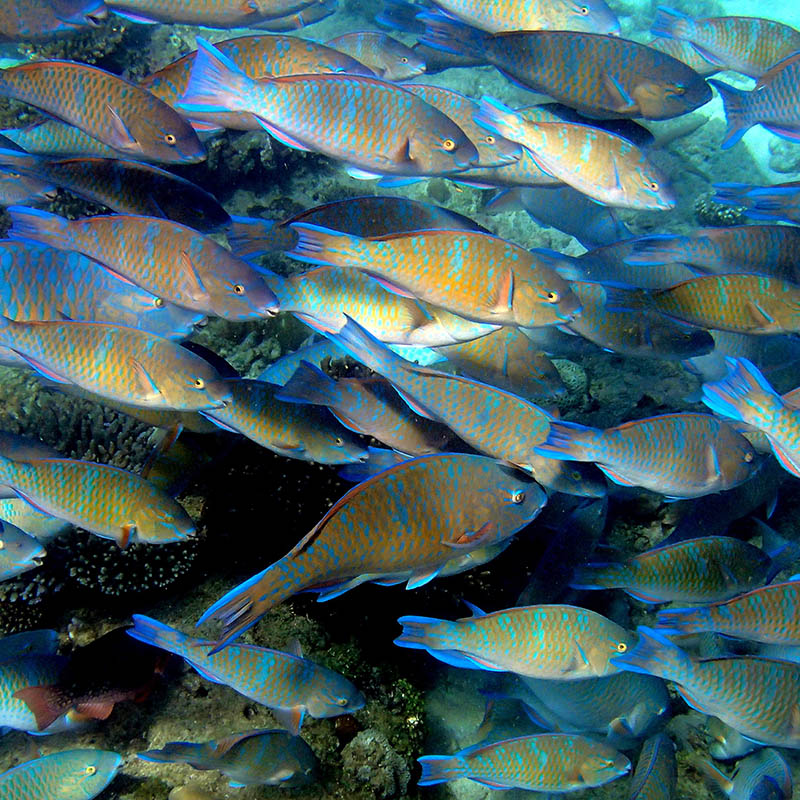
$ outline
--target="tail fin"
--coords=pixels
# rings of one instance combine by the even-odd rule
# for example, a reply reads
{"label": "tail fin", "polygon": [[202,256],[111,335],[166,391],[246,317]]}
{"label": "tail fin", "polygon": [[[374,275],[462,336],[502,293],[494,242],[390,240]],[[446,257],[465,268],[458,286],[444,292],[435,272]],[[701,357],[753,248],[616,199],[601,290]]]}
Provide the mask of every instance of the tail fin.
{"label": "tail fin", "polygon": [[629,570],[625,564],[609,562],[605,563],[598,562],[577,567],[569,584],[572,589],[589,590],[623,587],[627,582]]}
{"label": "tail fin", "polygon": [[524,122],[521,116],[512,109],[492,97],[485,96],[481,99],[478,112],[474,117],[475,123],[494,134],[515,142],[521,141],[524,137]]}
{"label": "tail fin", "polygon": [[256,82],[249,78],[234,62],[205,40],[197,37],[197,51],[185,92],[176,104],[176,108],[183,112],[203,112],[250,111],[247,96],[248,92]]}
{"label": "tail fin", "polygon": [[693,608],[670,608],[658,612],[654,628],[665,635],[672,636],[703,632],[713,630],[713,624],[708,606],[701,606]]}
{"label": "tail fin", "polygon": [[301,361],[292,377],[275,396],[279,401],[331,407],[335,406],[341,398],[337,389],[337,382],[317,367],[305,361]]}
{"label": "tail fin", "polygon": [[184,742],[168,742],[163,748],[145,751],[137,754],[138,758],[147,762],[164,763],[172,763],[179,762],[186,763],[197,769],[206,769],[207,765],[208,746],[203,744]]}
{"label": "tail fin", "polygon": [[596,449],[594,439],[602,433],[595,429],[575,423],[551,420],[547,439],[533,450],[539,455],[560,460],[595,461]]}
{"label": "tail fin", "polygon": [[403,359],[395,354],[376,338],[354,320],[348,317],[338,334],[333,334],[329,337],[349,355],[371,369],[391,379],[392,367],[394,363],[402,363]]}
{"label": "tail fin", "polygon": [[677,39],[679,40],[691,37],[694,31],[695,23],[691,17],[683,13],[663,6],[658,6],[657,13],[655,19],[651,27],[650,31],[653,36]]}
{"label": "tail fin", "polygon": [[449,53],[483,59],[486,41],[492,37],[487,33],[439,12],[425,12],[417,15],[416,19],[424,23],[425,27],[424,33],[419,39],[421,44]]}
{"label": "tail fin", "polygon": [[742,358],[728,358],[729,374],[722,380],[715,383],[705,383],[702,387],[702,400],[713,412],[740,422],[757,424],[765,405],[781,402],[780,398],[759,370],[749,360]]}
{"label": "tail fin", "polygon": [[[398,619],[398,623],[403,626],[402,633],[394,640],[394,644],[403,648],[428,650],[432,648],[437,649],[434,645],[434,641],[438,641],[440,637],[435,637],[432,628],[448,626],[448,622],[444,620],[419,616],[405,616]],[[452,646],[453,642],[447,642],[448,647]]]}
{"label": "tail fin", "polygon": [[610,663],[623,670],[660,677],[680,683],[685,673],[693,668],[691,658],[680,648],[672,642],[662,633],[640,625],[637,630],[640,639],[632,650],[612,658]]}
{"label": "tail fin", "polygon": [[749,108],[749,92],[736,88],[717,80],[709,79],[708,83],[717,89],[723,102],[728,126],[726,136],[721,145],[721,149],[728,149],[737,143],[742,137],[755,123],[750,117]]}
{"label": "tail fin", "polygon": [[152,618],[142,615],[133,615],[134,626],[126,631],[128,635],[139,641],[182,656],[190,637]]}
{"label": "tail fin", "polygon": [[289,228],[278,224],[273,220],[246,217],[232,216],[226,231],[228,242],[234,255],[245,260],[251,260],[273,252],[278,252],[288,250],[294,246],[297,237]]}
{"label": "tail fin", "polygon": [[631,254],[623,258],[624,263],[632,265],[651,266],[684,261],[688,256],[686,249],[689,244],[689,239],[685,236],[659,235],[649,235],[633,240],[633,248]]}
{"label": "tail fin", "polygon": [[375,21],[389,28],[418,36],[422,36],[425,32],[425,23],[417,18],[424,7],[402,0],[384,0],[383,10],[375,17]]}
{"label": "tail fin", "polygon": [[7,235],[13,239],[37,242],[62,250],[69,250],[73,248],[69,236],[70,224],[69,220],[51,213],[23,206],[10,206],[7,210],[12,223]]}
{"label": "tail fin", "polygon": [[293,223],[289,229],[298,235],[297,243],[286,254],[293,258],[308,263],[331,266],[352,266],[365,267],[369,265],[367,242],[354,236],[307,223]]}
{"label": "tail fin", "polygon": [[417,759],[423,771],[418,781],[418,786],[428,786],[455,780],[465,776],[465,768],[459,755],[449,756],[442,756],[435,755],[421,757]]}
{"label": "tail fin", "polygon": [[5,148],[0,148],[0,164],[7,166],[11,166],[24,171],[34,171],[41,166],[42,158],[41,156],[30,154],[16,150],[12,150]]}

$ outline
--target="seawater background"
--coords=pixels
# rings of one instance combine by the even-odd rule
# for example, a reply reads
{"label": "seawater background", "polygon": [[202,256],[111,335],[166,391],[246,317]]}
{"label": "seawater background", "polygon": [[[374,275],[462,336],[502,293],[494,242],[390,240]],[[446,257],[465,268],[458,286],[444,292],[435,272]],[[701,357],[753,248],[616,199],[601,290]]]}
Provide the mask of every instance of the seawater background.
{"label": "seawater background", "polygon": [[[0,769],[37,755],[79,746],[112,748],[126,756],[123,771],[102,798],[164,800],[173,787],[194,782],[221,798],[340,798],[449,797],[483,800],[492,790],[469,781],[420,790],[415,785],[417,755],[453,752],[478,740],[484,701],[478,689],[498,688],[500,680],[489,673],[450,669],[421,652],[394,648],[398,615],[417,614],[455,618],[464,615],[463,597],[491,611],[516,604],[549,534],[536,525],[495,562],[462,576],[440,580],[414,592],[365,585],[325,605],[303,595],[271,611],[244,640],[281,649],[298,637],[307,655],[345,673],[367,694],[368,706],[353,719],[306,721],[302,734],[323,761],[322,783],[294,793],[265,788],[230,789],[218,773],[137,761],[134,753],[175,740],[201,741],[274,724],[270,712],[183,669],[143,704],[121,703],[107,722],[84,734],[34,738],[15,732],[0,739]],[[80,645],[121,624],[137,610],[188,632],[203,610],[229,588],[285,553],[347,488],[331,469],[287,461],[248,442],[224,435],[189,441],[209,456],[206,467],[191,480],[182,499],[203,528],[199,545],[135,548],[122,555],[110,544],[76,532],[51,554],[43,570],[0,587],[0,624],[7,630],[51,623]],[[280,217],[323,202],[382,190],[347,176],[339,165],[320,156],[288,150],[262,133],[230,134],[211,145],[209,163],[180,172],[215,192],[231,213]],[[683,231],[699,225],[696,205],[717,181],[777,182],[800,178],[800,147],[753,129],[731,152],[718,150],[725,128],[718,99],[695,114],[712,117],[707,124],[653,156],[675,183],[680,203],[675,211],[621,215],[636,233]],[[148,450],[150,430],[95,405],[48,393],[19,372],[0,372],[0,427],[39,435],[71,457],[89,457],[129,467],[140,466]],[[589,424],[602,425],[688,407],[683,400],[698,384],[676,365],[604,355],[559,364],[570,391],[561,409]],[[139,26],[115,20],[79,44],[59,44],[35,52],[83,60],[88,53],[106,68],[140,77],[192,49],[199,29],[182,26]],[[492,216],[483,210],[488,193],[436,179],[389,191],[451,207],[521,245],[551,247],[576,254],[582,250],[569,236],[535,225],[523,211]],[[271,360],[300,345],[308,333],[283,314],[278,320],[238,325],[215,320],[195,337],[228,359],[244,374],[255,375]],[[626,552],[640,551],[660,541],[681,509],[651,497],[615,502],[609,525],[609,540]],[[679,797],[700,800],[712,794],[687,759],[706,755],[701,716],[677,700],[669,730],[679,747]],[[489,67],[423,76],[422,81],[451,87],[477,98],[487,93],[519,106],[533,102],[531,94],[515,88]],[[724,4],[704,1],[677,5],[693,15],[765,14],[800,28],[800,4],[733,0]],[[379,3],[345,1],[335,16],[297,33],[323,41],[348,31],[373,28]],[[632,627],[644,620],[644,607],[618,593],[586,594],[576,600]],[[626,34],[645,39],[657,3],[611,1]],[[789,479],[773,522],[786,535],[795,536],[796,484]],[[626,798],[627,778],[575,797]],[[17,104],[0,106],[4,126],[28,121],[30,113]],[[504,717],[496,737],[530,731],[523,716]],[[85,205],[60,199],[56,210],[84,214]],[[213,42],[246,32],[204,30],[202,34]],[[269,265],[277,270],[299,268],[278,256]],[[682,119],[653,126],[668,131],[683,124]],[[747,87],[748,79],[726,74],[722,78]],[[511,790],[502,797],[515,800],[524,794]]]}

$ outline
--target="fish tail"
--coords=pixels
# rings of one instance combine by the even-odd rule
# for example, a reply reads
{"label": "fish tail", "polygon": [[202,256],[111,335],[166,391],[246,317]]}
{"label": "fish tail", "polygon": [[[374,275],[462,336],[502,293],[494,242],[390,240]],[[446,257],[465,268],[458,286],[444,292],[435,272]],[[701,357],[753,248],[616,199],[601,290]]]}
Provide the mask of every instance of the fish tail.
{"label": "fish tail", "polygon": [[69,220],[51,213],[23,206],[10,206],[7,211],[12,223],[7,235],[14,239],[42,243],[59,249],[66,250],[72,249]]}
{"label": "fish tail", "polygon": [[622,587],[628,580],[630,571],[626,564],[609,562],[605,563],[597,562],[577,567],[570,582],[570,587],[575,589],[590,590]]}
{"label": "fish tail", "polygon": [[475,123],[494,134],[515,142],[522,138],[523,128],[522,119],[515,111],[496,99],[485,95],[481,100],[478,112],[474,116]]}
{"label": "fish tail", "polygon": [[42,160],[41,156],[10,149],[0,148],[0,164],[7,166],[12,166],[24,171],[30,171],[34,170],[41,165]]}
{"label": "fish tail", "polygon": [[418,781],[418,786],[426,786],[455,780],[464,776],[466,770],[461,756],[457,754],[451,756],[441,755],[424,756],[417,759],[422,769],[422,773]]}
{"label": "fish tail", "polygon": [[779,397],[763,375],[749,360],[743,358],[733,359],[726,359],[730,369],[728,375],[719,382],[702,384],[702,400],[714,413],[742,422],[755,421],[767,407],[781,402]]}
{"label": "fish tail", "polygon": [[434,11],[419,13],[415,19],[424,23],[426,29],[420,39],[420,43],[441,51],[458,55],[482,57],[485,44],[490,35],[465,23],[439,12]]}
{"label": "fish tail", "polygon": [[23,688],[16,691],[13,696],[24,701],[34,715],[38,731],[43,731],[71,708],[72,704],[68,697],[53,686],[33,686]]}
{"label": "fish tail", "polygon": [[754,123],[750,116],[749,105],[749,92],[731,86],[718,80],[710,79],[707,82],[717,89],[723,102],[728,127],[725,138],[721,145],[721,149],[728,149],[738,142]]}
{"label": "fish tail", "polygon": [[679,682],[684,674],[692,668],[692,662],[688,654],[672,642],[661,632],[640,625],[637,630],[639,637],[637,644],[628,652],[611,658],[611,663],[620,669],[637,673],[652,675]]}
{"label": "fish tail", "polygon": [[289,228],[298,235],[297,243],[286,253],[292,258],[312,264],[335,266],[352,266],[356,267],[367,266],[369,262],[364,240],[354,236],[307,223],[294,223]]}
{"label": "fish tail", "polygon": [[714,630],[709,607],[704,606],[692,608],[672,608],[664,610],[658,612],[654,628],[663,634],[671,636]]}
{"label": "fish tail", "polygon": [[371,369],[387,377],[391,371],[391,366],[395,360],[400,358],[354,320],[347,316],[347,321],[337,334],[330,335],[331,339],[352,357]]}
{"label": "fish tail", "polygon": [[688,236],[661,235],[657,234],[641,237],[633,241],[632,253],[622,260],[626,263],[632,265],[649,266],[666,264],[681,261],[687,257],[686,250],[689,244]]}
{"label": "fish tail", "polygon": [[309,404],[330,407],[336,405],[339,398],[337,387],[337,382],[317,367],[305,361],[301,361],[295,372],[283,388],[276,395],[276,399],[286,402]]}
{"label": "fish tail", "polygon": [[256,218],[233,216],[226,230],[228,242],[234,255],[245,260],[251,260],[273,252],[291,249],[296,238],[290,231],[283,226],[277,225],[275,220]]}
{"label": "fish tail", "polygon": [[160,749],[149,750],[141,753],[137,753],[137,757],[143,761],[159,763],[185,762],[194,766],[202,760],[199,757],[207,747],[203,744],[184,742],[170,742]]}
{"label": "fish tail", "polygon": [[419,616],[405,616],[398,619],[398,623],[404,627],[401,633],[393,642],[400,647],[412,649],[436,650],[443,649],[452,649],[457,645],[452,634],[453,625],[444,620]]}
{"label": "fish tail", "polygon": [[184,95],[176,102],[176,107],[183,112],[204,112],[247,111],[247,91],[254,82],[229,58],[208,42],[198,36],[197,41],[198,48]]}
{"label": "fish tail", "polygon": [[597,448],[594,441],[600,432],[595,429],[575,423],[551,420],[547,439],[533,450],[538,454],[550,458],[561,460],[594,461]]}
{"label": "fish tail", "polygon": [[695,22],[690,16],[670,8],[662,6],[658,6],[657,13],[650,30],[652,36],[679,39],[686,39],[692,36],[695,29]]}
{"label": "fish tail", "polygon": [[400,0],[384,0],[383,10],[375,17],[375,21],[388,28],[420,36],[425,33],[425,23],[417,18],[422,8],[418,5]]}
{"label": "fish tail", "polygon": [[128,635],[136,640],[179,655],[183,655],[183,647],[189,638],[180,632],[152,618],[142,615],[135,614],[132,618],[135,625],[127,630]]}

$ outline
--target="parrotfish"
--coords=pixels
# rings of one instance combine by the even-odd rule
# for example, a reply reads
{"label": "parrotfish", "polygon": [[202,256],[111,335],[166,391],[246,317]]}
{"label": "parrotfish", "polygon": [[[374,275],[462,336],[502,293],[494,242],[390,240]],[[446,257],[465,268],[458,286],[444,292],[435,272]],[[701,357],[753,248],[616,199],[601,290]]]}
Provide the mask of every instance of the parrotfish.
{"label": "parrotfish", "polygon": [[484,234],[451,230],[429,230],[364,239],[306,223],[294,223],[291,228],[300,236],[289,256],[309,263],[354,267],[376,277],[393,292],[410,295],[477,322],[535,327],[566,322],[579,311],[579,304],[562,275],[534,253],[505,240]]}
{"label": "parrotfish", "polygon": [[233,61],[199,38],[198,51],[184,98],[176,104],[182,113],[233,111],[253,113],[275,138],[290,147],[319,152],[345,162],[356,169],[372,174],[392,174],[418,176],[446,174],[463,169],[478,160],[477,151],[464,132],[444,114],[397,86],[372,78],[333,74],[290,76],[252,80]]}
{"label": "parrotfish", "polygon": [[506,540],[534,519],[546,501],[546,495],[529,476],[480,455],[443,454],[423,457],[402,462],[357,485],[340,498],[316,526],[288,554],[224,596],[206,611],[200,620],[217,619],[224,621],[221,647],[255,624],[266,611],[298,592],[317,587],[323,599],[330,599],[365,581],[385,581],[398,573],[408,575],[408,589],[420,586],[435,578],[443,566],[456,555]]}
{"label": "parrotfish", "polygon": [[633,597],[646,603],[683,602],[711,603],[729,598],[765,583],[775,571],[770,556],[762,550],[748,543],[731,537],[711,536],[689,540],[649,550],[618,563],[592,563],[577,569],[571,583],[573,588],[584,589],[621,588]]}
{"label": "parrotfish", "polygon": [[401,647],[426,650],[434,657],[450,665],[464,668],[512,672],[518,675],[545,679],[576,680],[613,674],[619,670],[609,662],[612,657],[625,652],[634,644],[635,636],[610,620],[590,610],[567,605],[538,605],[508,609],[487,614],[469,603],[474,616],[453,622],[426,617],[403,616],[398,621],[404,629],[394,643]]}
{"label": "parrotfish", "polygon": [[[298,74],[342,73],[371,76],[373,72],[355,59],[328,46],[301,37],[269,34],[241,37],[215,43],[215,47],[240,67],[248,77],[255,79]],[[173,108],[185,92],[196,55],[193,51],[143,79],[140,84]],[[239,130],[259,130],[259,122],[251,113],[225,112],[212,113],[194,112],[191,119],[210,125]]]}
{"label": "parrotfish", "polygon": [[230,391],[221,381],[217,372],[208,362],[172,341],[134,328],[96,322],[16,322],[0,316],[0,344],[10,349],[36,371],[57,383],[74,384],[99,396],[139,406],[166,409],[197,410],[222,406],[230,396]]}
{"label": "parrotfish", "polygon": [[657,675],[676,684],[677,692],[690,706],[701,713],[716,716],[748,737],[763,744],[794,748],[800,748],[800,665],[789,662],[749,656],[737,656],[695,660],[659,632],[640,626],[638,630],[640,638],[635,647],[613,659],[614,666],[636,672]]}
{"label": "parrotfish", "polygon": [[463,778],[467,778],[494,789],[519,788],[532,791],[560,793],[601,786],[627,773],[630,769],[630,762],[626,757],[607,745],[577,734],[546,733],[520,737],[489,744],[480,744],[469,747],[452,756],[425,756],[418,759],[423,769],[418,785],[425,786]]}
{"label": "parrotfish", "polygon": [[779,752],[771,748],[765,748],[745,758],[736,764],[736,773],[730,778],[709,762],[701,761],[696,765],[706,777],[732,800],[791,800],[793,795],[793,783],[791,769]]}
{"label": "parrotfish", "polygon": [[726,227],[697,229],[686,235],[651,235],[632,240],[632,253],[624,258],[626,263],[639,266],[648,266],[678,262],[688,264],[714,274],[735,273],[759,273],[791,281],[800,281],[800,270],[796,267],[800,258],[800,230],[786,225],[738,225]]}
{"label": "parrotfish", "polygon": [[624,138],[590,125],[561,122],[536,123],[527,120],[495,99],[484,97],[475,121],[493,133],[519,143],[525,147],[539,168],[597,201],[615,207],[656,210],[669,209],[675,207],[675,198],[665,179],[640,149]]}
{"label": "parrotfish", "polygon": [[328,41],[326,45],[352,57],[369,68],[377,77],[389,81],[403,81],[417,76],[425,72],[425,62],[410,47],[382,32],[366,30],[346,33]]}
{"label": "parrotfish", "polygon": [[800,581],[792,580],[758,588],[729,600],[692,608],[666,609],[658,613],[655,628],[670,635],[678,635],[708,631],[739,639],[781,645],[800,645],[800,621],[796,610],[800,607]]}
{"label": "parrotfish", "polygon": [[102,0],[16,0],[0,11],[0,41],[31,41],[44,40],[97,25],[106,17],[107,11]]}
{"label": "parrotfish", "polygon": [[0,581],[6,580],[41,566],[42,560],[46,554],[45,549],[38,540],[12,524],[3,521],[0,525]]}
{"label": "parrotfish", "polygon": [[260,276],[246,263],[209,238],[184,225],[154,217],[131,215],[101,215],[70,221],[53,214],[18,206],[8,209],[13,221],[9,237],[35,241],[63,250],[76,250],[93,259],[115,274],[129,280],[157,296],[186,308],[235,320],[259,318],[277,312],[277,300]]}
{"label": "parrotfish", "polygon": [[0,164],[0,205],[5,206],[20,204],[26,205],[53,200],[57,194],[56,188],[52,184],[45,180],[29,174],[24,175],[10,167]]}
{"label": "parrotfish", "polygon": [[51,156],[74,156],[116,158],[120,158],[120,151],[101,142],[77,127],[57,119],[48,119],[25,127],[1,130],[0,134],[27,152]]}
{"label": "parrotfish", "polygon": [[278,386],[261,381],[242,379],[229,379],[224,382],[231,394],[230,400],[222,407],[208,410],[204,415],[223,429],[242,434],[259,444],[283,456],[317,463],[332,464],[349,463],[366,460],[367,450],[324,409],[284,402],[275,397]]}
{"label": "parrotfish", "polygon": [[317,758],[304,740],[285,731],[261,729],[231,735],[219,740],[196,744],[185,742],[168,742],[162,748],[138,753],[138,757],[144,761],[160,763],[186,763],[196,769],[206,770],[210,769],[219,770],[229,778],[231,786],[264,785],[290,789],[306,785],[315,781],[318,769]]}
{"label": "parrotfish", "polygon": [[742,213],[747,219],[792,223],[800,223],[800,181],[764,186],[736,183],[716,183],[713,186],[716,192],[711,201],[743,209]]}
{"label": "parrotfish", "polygon": [[15,497],[0,499],[0,521],[10,523],[44,544],[70,529],[70,523],[64,521],[39,512],[28,503],[20,498]]}
{"label": "parrotfish", "polygon": [[800,411],[794,404],[788,403],[778,395],[760,371],[747,359],[728,359],[729,373],[721,382],[702,384],[703,402],[716,413],[739,422],[743,422],[765,434],[777,459],[785,469],[795,476],[800,476]]}
{"label": "parrotfish", "polygon": [[50,459],[26,462],[18,462],[0,456],[0,481],[12,487],[18,495],[42,512],[72,523],[101,537],[114,539],[122,548],[132,541],[156,544],[182,540],[194,534],[194,525],[184,510],[176,501],[136,474],[116,467],[85,461],[65,459]]}
{"label": "parrotfish", "polygon": [[709,747],[709,752],[712,757],[718,760],[735,760],[760,748],[761,745],[743,736],[737,731],[715,717],[709,717],[706,726],[706,730],[712,741]]}
{"label": "parrotfish", "polygon": [[630,40],[602,34],[561,30],[528,30],[489,35],[442,15],[425,15],[426,30],[422,40],[425,44],[457,54],[479,55],[517,83],[591,117],[642,117],[648,119],[669,119],[692,111],[711,100],[711,91],[702,78],[687,65],[667,54]]}
{"label": "parrotfish", "polygon": [[168,163],[195,163],[205,158],[205,149],[187,121],[165,103],[147,91],[130,82],[97,67],[71,61],[40,61],[25,64],[0,71],[0,95],[22,101],[77,127],[104,144],[130,156]]}
{"label": "parrotfish", "polygon": [[700,55],[720,70],[733,70],[757,79],[780,61],[800,50],[800,31],[778,21],[758,17],[726,16],[695,19],[685,14],[660,6],[650,31],[656,36],[669,37],[691,43]]}
{"label": "parrotfish", "polygon": [[797,104],[796,89],[800,75],[800,54],[796,53],[777,63],[761,76],[753,90],[747,91],[733,87],[721,81],[711,79],[709,83],[717,89],[723,101],[728,127],[725,138],[720,146],[723,150],[733,147],[752,126],[759,124],[775,135],[794,141],[800,140],[800,111]]}
{"label": "parrotfish", "polygon": [[134,21],[194,25],[216,28],[256,27],[267,26],[273,20],[280,19],[319,5],[326,5],[318,0],[248,0],[244,3],[240,0],[112,0],[106,5],[115,12]]}
{"label": "parrotfish", "polygon": [[675,755],[675,746],[669,736],[662,732],[644,742],[631,782],[629,800],[673,800],[677,787],[677,765]]}
{"label": "parrotfish", "polygon": [[335,380],[304,360],[293,376],[277,394],[278,400],[328,407],[345,427],[360,434],[373,437],[388,447],[411,456],[427,455],[444,451],[454,435],[446,426],[415,414],[394,390],[389,382],[378,378],[342,378]]}
{"label": "parrotfish", "polygon": [[113,780],[122,763],[122,757],[114,752],[95,749],[77,749],[58,752],[23,763],[5,772],[0,775],[0,798],[11,800],[18,798],[35,798],[39,800],[91,800],[103,791]]}
{"label": "parrotfish", "polygon": [[534,448],[537,454],[551,458],[595,462],[612,481],[622,485],[643,487],[670,497],[681,498],[697,497],[733,487],[746,480],[754,467],[755,452],[749,442],[729,425],[709,415],[688,413],[677,413],[631,421],[604,431],[569,422],[552,420],[547,440]]}
{"label": "parrotfish", "polygon": [[327,718],[352,713],[364,705],[364,696],[344,676],[302,657],[300,653],[283,652],[253,645],[230,645],[218,652],[212,650],[214,644],[193,638],[144,615],[133,615],[134,627],[128,630],[128,634],[138,640],[166,650],[185,659],[191,666],[208,679],[228,686],[241,695],[270,708],[275,716],[296,735],[299,731],[306,713],[315,718]]}
{"label": "parrotfish", "polygon": [[[84,199],[101,204],[121,213],[167,218],[198,230],[212,230],[231,221],[228,214],[211,194],[187,180],[155,166],[139,162],[102,158],[51,158],[1,149],[0,164],[15,168],[27,176],[47,181],[51,185],[65,188]],[[6,205],[26,205],[25,200]]]}

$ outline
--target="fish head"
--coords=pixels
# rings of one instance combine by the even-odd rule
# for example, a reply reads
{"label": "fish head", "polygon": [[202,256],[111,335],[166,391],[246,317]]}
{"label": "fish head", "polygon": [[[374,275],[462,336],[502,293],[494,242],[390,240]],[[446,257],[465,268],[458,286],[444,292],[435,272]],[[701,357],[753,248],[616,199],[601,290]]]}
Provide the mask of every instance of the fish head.
{"label": "fish head", "polygon": [[617,36],[622,32],[619,20],[609,6],[602,0],[567,0],[566,7],[567,17],[564,23],[564,27],[559,29],[605,34]]}
{"label": "fish head", "polygon": [[710,87],[700,75],[676,59],[671,59],[669,63],[662,67],[657,78],[644,78],[633,87],[631,94],[643,118],[650,119],[668,119],[688,113],[711,100],[712,94]]}
{"label": "fish head", "polygon": [[220,376],[214,368],[200,357],[187,352],[182,359],[184,363],[177,359],[171,373],[172,380],[177,383],[178,397],[184,397],[187,401],[185,408],[216,408],[225,407],[232,398],[231,388]]}
{"label": "fish head", "polygon": [[583,784],[587,786],[600,786],[628,773],[631,767],[631,763],[627,757],[612,748],[598,745],[599,746],[582,757],[578,769],[578,773]]}
{"label": "fish head", "polygon": [[[512,466],[498,462],[496,476],[486,499],[491,502],[483,502],[483,513],[487,513],[489,520],[494,517],[499,531],[519,530],[536,518],[547,499],[546,493],[531,475]],[[477,509],[481,502],[482,493],[476,492],[470,501]]]}
{"label": "fish head", "polygon": [[581,302],[567,281],[554,270],[542,265],[535,269],[535,274],[531,276],[522,276],[515,274],[513,284],[513,293],[511,297],[511,308],[514,320],[518,325],[534,327],[563,324],[570,321],[581,310]]}
{"label": "fish head", "polygon": [[551,490],[579,497],[600,498],[605,497],[607,493],[607,484],[605,478],[595,465],[589,463],[561,461],[532,454],[531,459],[531,466],[538,481],[544,486]]}
{"label": "fish head", "polygon": [[0,579],[6,579],[41,565],[42,560],[46,554],[45,548],[36,539],[10,523],[2,522],[0,526]]}
{"label": "fish head", "polygon": [[727,489],[745,481],[751,476],[757,465],[756,452],[750,441],[728,424],[720,423],[720,429],[715,441],[709,443],[709,447],[713,449],[709,471],[717,474],[708,476],[713,480],[718,480],[721,489]]}
{"label": "fish head", "polygon": [[279,301],[262,277],[244,264],[245,269],[236,269],[230,279],[220,281],[212,296],[214,311],[217,315],[230,320],[275,316],[279,309]]}
{"label": "fish head", "polygon": [[585,642],[581,642],[581,650],[592,674],[598,677],[617,673],[619,669],[610,662],[612,658],[628,652],[633,646],[636,639],[635,635],[608,619],[601,617],[595,617],[596,622],[594,635],[587,637]]}
{"label": "fish head", "polygon": [[320,669],[317,674],[307,702],[308,713],[315,718],[323,718],[334,717],[355,712],[365,705],[365,699],[363,695],[347,678],[331,670]]}
{"label": "fish head", "polygon": [[206,150],[191,125],[166,104],[162,103],[163,108],[125,121],[128,136],[125,141],[115,145],[118,149],[139,157],[166,163],[197,163],[206,159]]}
{"label": "fish head", "polygon": [[415,129],[408,139],[408,159],[419,174],[432,175],[444,174],[465,169],[479,162],[478,150],[460,127],[442,113],[431,107],[431,113]]}
{"label": "fish head", "polygon": [[414,78],[424,73],[426,69],[425,61],[414,50],[388,36],[381,38],[380,53],[381,65],[383,73],[381,77],[388,81],[399,81]]}
{"label": "fish head", "polygon": [[79,798],[89,800],[99,794],[113,779],[120,767],[122,762],[121,756],[114,752],[95,749],[64,751],[57,755],[69,763],[69,768],[64,770],[60,776],[59,791],[63,797]]}
{"label": "fish head", "polygon": [[364,445],[348,431],[340,426],[321,425],[317,431],[317,436],[304,442],[306,454],[311,461],[324,464],[339,464],[366,463],[369,457],[369,453]]}
{"label": "fish head", "polygon": [[472,139],[479,153],[479,163],[481,167],[499,167],[519,161],[525,151],[520,145],[493,132],[476,126],[476,130],[471,132]]}
{"label": "fish head", "polygon": [[154,544],[159,544],[185,540],[194,535],[196,528],[181,505],[165,494],[155,491],[136,509],[135,522],[136,541]]}
{"label": "fish head", "polygon": [[665,176],[643,158],[638,165],[633,168],[627,180],[621,174],[621,204],[639,209],[660,210],[668,210],[676,207],[676,197],[673,190]]}
{"label": "fish head", "polygon": [[656,313],[645,313],[646,327],[645,337],[647,341],[648,350],[657,354],[661,357],[682,360],[706,355],[714,349],[714,340],[711,334],[705,329],[690,327],[676,321],[670,320]]}

